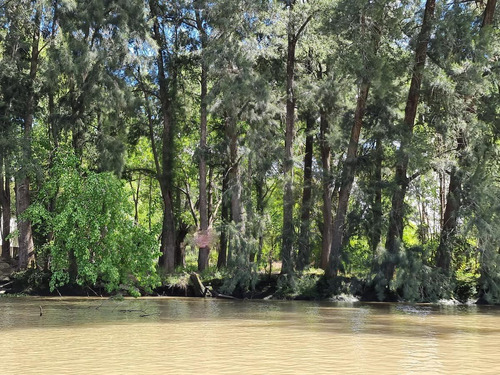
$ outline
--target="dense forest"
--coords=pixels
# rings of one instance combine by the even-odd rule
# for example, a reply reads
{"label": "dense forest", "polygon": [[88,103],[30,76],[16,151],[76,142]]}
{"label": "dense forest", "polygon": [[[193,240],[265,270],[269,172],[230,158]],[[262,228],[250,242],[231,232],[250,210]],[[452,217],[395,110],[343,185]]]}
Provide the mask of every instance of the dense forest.
{"label": "dense forest", "polygon": [[[277,274],[277,288],[285,296],[312,293],[325,296],[355,289],[371,290],[375,299],[423,300],[482,298],[491,303],[500,303],[500,37],[497,0],[216,0],[0,0],[0,193],[2,220],[2,257],[23,273],[47,275],[51,290],[70,284],[93,287],[101,285],[109,292],[146,293],[191,271],[223,280],[221,291],[251,290],[264,275]],[[18,239],[18,249],[10,250],[13,239]],[[11,218],[16,218],[17,229],[10,228]]]}

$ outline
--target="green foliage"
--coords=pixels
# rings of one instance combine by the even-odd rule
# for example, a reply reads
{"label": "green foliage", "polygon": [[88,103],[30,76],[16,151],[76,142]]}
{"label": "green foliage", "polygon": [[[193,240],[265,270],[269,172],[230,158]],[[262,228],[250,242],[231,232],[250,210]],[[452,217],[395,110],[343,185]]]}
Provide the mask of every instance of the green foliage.
{"label": "green foliage", "polygon": [[243,291],[254,290],[255,286],[258,281],[257,266],[256,264],[250,262],[250,253],[256,253],[258,244],[254,238],[248,237],[241,231],[241,224],[237,225],[231,223],[226,226],[230,240],[231,248],[231,258],[228,264],[227,277],[221,288],[221,292],[224,294],[230,294],[237,288]]}
{"label": "green foliage", "polygon": [[320,279],[320,275],[314,274],[305,274],[300,277],[294,278],[292,282],[282,277],[278,279],[276,296],[284,298],[314,299],[318,299],[321,297],[321,293],[318,287],[318,282]]}
{"label": "green foliage", "polygon": [[477,297],[478,291],[479,274],[475,272],[469,272],[461,270],[458,270],[455,277],[454,297],[460,302],[465,303],[472,299]]}
{"label": "green foliage", "polygon": [[429,248],[419,246],[400,251],[397,265],[396,274],[390,285],[391,289],[397,292],[402,299],[413,302],[435,302],[441,299],[448,299],[452,297],[452,291],[451,282],[447,276],[443,274],[441,270],[433,266],[429,265]]}
{"label": "green foliage", "polygon": [[16,272],[11,276],[14,282],[14,286],[16,290],[20,290],[24,293],[36,292],[46,290],[48,284],[50,280],[50,275],[42,270],[35,268],[25,270]]}
{"label": "green foliage", "polygon": [[[39,193],[36,201],[29,209],[27,216],[32,222],[34,226],[39,227],[50,240],[45,243],[39,251],[46,257],[52,274],[50,284],[51,289],[70,283],[81,285],[93,285],[101,281],[108,292],[123,289],[134,292],[136,286],[148,290],[157,285],[159,280],[155,268],[156,260],[159,255],[157,242],[154,236],[135,224],[129,215],[130,207],[121,182],[111,174],[79,170],[77,160],[71,152],[57,152],[54,158],[54,166],[50,169],[51,179],[46,182]],[[55,206],[53,210],[46,209],[50,200],[55,201]]]}
{"label": "green foliage", "polygon": [[[230,254],[227,268],[220,270],[225,292],[254,289],[260,267],[272,265],[278,258],[283,236],[283,173],[287,70],[287,35],[295,36],[294,106],[298,114],[291,147],[293,158],[293,238],[300,228],[307,227],[312,257],[318,267],[323,233],[322,191],[326,186],[335,209],[361,81],[370,85],[356,158],[356,172],[343,233],[342,267],[346,277],[316,283],[317,276],[305,273],[280,278],[278,296],[315,296],[360,290],[354,280],[373,281],[380,298],[432,301],[442,298],[466,299],[477,296],[491,303],[500,303],[499,171],[500,107],[498,59],[500,48],[497,8],[492,27],[482,29],[483,1],[437,2],[415,122],[410,138],[403,118],[425,2],[384,0],[245,1],[92,0],[84,1],[15,0],[0,5],[0,120],[0,154],[11,190],[22,178],[29,177],[32,205],[23,217],[31,220],[35,230],[36,264],[50,270],[52,289],[67,283],[104,286],[110,291],[125,289],[134,295],[159,283],[155,267],[165,212],[172,213],[173,223],[165,224],[170,250],[176,246],[176,273],[166,276],[166,284],[185,285],[185,271],[196,271],[198,255],[197,232],[200,221],[199,159],[202,154],[207,162],[209,227],[227,230]],[[383,253],[384,235],[390,222],[395,163],[408,158],[403,217],[401,247],[396,254]],[[446,277],[435,267],[451,173],[458,180],[456,223],[446,247],[451,251],[451,271]],[[313,127],[312,198],[310,219],[304,226],[299,221],[304,145],[303,118],[306,113],[316,120]],[[207,74],[207,147],[200,151],[201,74],[202,66]],[[229,224],[231,192],[237,191],[238,207],[242,208],[242,224]],[[220,233],[213,230],[207,278],[214,274]],[[397,265],[393,280],[386,280],[380,266],[388,263]],[[37,287],[45,282],[37,273],[23,279]],[[323,152],[330,155],[330,170],[322,170]],[[164,209],[169,197],[172,210]]]}
{"label": "green foliage", "polygon": [[346,247],[345,252],[347,255],[348,259],[345,260],[346,265],[345,266],[346,272],[349,274],[361,276],[362,275],[368,275],[370,272],[371,266],[373,259],[373,255],[371,251],[367,239],[364,237],[354,236],[350,238],[350,242]]}

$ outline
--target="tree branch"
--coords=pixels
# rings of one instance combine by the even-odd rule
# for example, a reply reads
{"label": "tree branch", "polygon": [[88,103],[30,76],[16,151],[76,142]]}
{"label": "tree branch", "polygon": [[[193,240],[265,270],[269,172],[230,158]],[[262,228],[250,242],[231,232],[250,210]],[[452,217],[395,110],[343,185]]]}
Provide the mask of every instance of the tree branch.
{"label": "tree branch", "polygon": [[196,227],[198,227],[198,220],[196,215],[196,211],[192,202],[191,196],[190,193],[189,185],[186,180],[185,182],[186,190],[181,189],[183,188],[177,187],[177,189],[185,195],[188,201],[188,203],[192,217],[193,217]]}
{"label": "tree branch", "polygon": [[301,26],[297,32],[294,36],[293,38],[294,42],[297,42],[300,36],[300,35],[304,30],[307,25],[311,20],[315,13],[314,11],[312,14],[310,14]]}

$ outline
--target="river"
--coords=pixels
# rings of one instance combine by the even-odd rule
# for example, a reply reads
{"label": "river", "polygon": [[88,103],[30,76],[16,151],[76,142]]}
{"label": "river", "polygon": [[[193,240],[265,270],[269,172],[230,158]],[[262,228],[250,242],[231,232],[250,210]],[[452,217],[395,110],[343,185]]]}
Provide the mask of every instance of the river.
{"label": "river", "polygon": [[457,306],[281,301],[239,301],[181,298],[106,299],[11,297],[0,299],[0,374],[304,374],[500,374],[500,308],[485,306]]}

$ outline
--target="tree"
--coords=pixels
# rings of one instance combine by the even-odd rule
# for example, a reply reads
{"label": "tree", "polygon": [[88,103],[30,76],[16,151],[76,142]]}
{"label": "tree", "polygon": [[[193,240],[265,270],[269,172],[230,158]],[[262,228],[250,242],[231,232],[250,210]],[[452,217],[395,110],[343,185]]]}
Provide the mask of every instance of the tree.
{"label": "tree", "polygon": [[[44,225],[46,231],[52,234],[51,241],[46,243],[43,248],[44,256],[50,256],[51,290],[69,283],[94,287],[99,281],[104,282],[108,292],[126,288],[133,294],[139,293],[133,288],[140,287],[150,291],[158,282],[155,266],[158,255],[156,240],[152,234],[135,225],[129,213],[130,209],[129,203],[121,182],[110,173],[97,173],[87,170],[81,170],[78,159],[72,152],[59,151],[55,155],[51,181],[46,182],[35,203],[28,208],[27,213],[35,226]],[[56,205],[52,211],[47,210],[47,203],[53,195],[57,195]]]}
{"label": "tree", "polygon": [[[160,103],[162,126],[161,138],[162,142],[160,156],[157,149],[153,131],[149,130],[155,162],[157,177],[159,181],[164,207],[164,212],[161,239],[163,266],[166,272],[173,272],[175,263],[175,224],[172,199],[173,193],[173,154],[174,146],[173,135],[174,119],[172,106],[175,99],[175,86],[177,77],[175,67],[172,63],[172,53],[176,53],[170,47],[167,38],[166,24],[161,21],[165,18],[169,18],[168,5],[160,1],[149,0],[149,8],[153,24],[151,35],[157,46],[156,63],[156,77],[158,84],[158,96]],[[153,120],[148,114],[148,122]],[[167,71],[167,67],[175,69]],[[150,130],[153,124],[150,122]]]}
{"label": "tree", "polygon": [[[465,134],[466,129],[460,129],[456,137],[456,152],[458,160],[457,165],[451,166],[448,192],[446,196],[446,204],[443,217],[443,224],[440,236],[440,240],[436,255],[436,266],[440,268],[448,275],[450,275],[452,266],[452,255],[457,229],[459,216],[461,210],[463,175],[462,169],[466,168],[466,152],[467,142]],[[477,37],[484,39],[485,35],[484,29],[492,26],[496,2],[495,0],[489,0],[486,5],[482,18],[481,31]],[[466,93],[457,93],[464,102],[468,103],[462,118],[466,119],[475,112],[473,107],[478,98],[478,93],[473,93],[476,95],[470,95],[470,89],[466,89]],[[466,55],[459,58],[455,57],[454,60],[459,59],[463,61],[468,61],[468,56]],[[456,77],[452,76],[451,79],[460,79],[463,77]],[[471,82],[468,86],[473,86],[475,82]],[[458,57],[461,51],[456,52]],[[460,27],[457,21],[456,26]],[[481,46],[482,42],[477,44]],[[477,52],[481,53],[481,49]]]}
{"label": "tree", "polygon": [[387,233],[385,246],[390,258],[384,264],[384,276],[388,283],[393,277],[395,266],[395,257],[399,249],[403,234],[404,223],[404,201],[409,183],[417,176],[407,176],[409,157],[407,148],[410,144],[416,118],[424,69],[427,56],[427,51],[432,29],[433,20],[436,3],[435,0],[427,0],[425,4],[424,14],[416,42],[415,51],[415,58],[412,70],[410,87],[405,108],[405,112],[403,124],[404,127],[397,156],[395,175],[395,186],[392,198],[389,225]]}
{"label": "tree", "polygon": [[31,178],[34,172],[32,158],[32,131],[34,119],[38,111],[39,91],[39,73],[42,60],[42,52],[47,46],[50,41],[54,31],[54,8],[43,1],[20,1],[5,3],[4,8],[4,21],[10,25],[7,31],[3,45],[4,50],[2,54],[4,58],[3,64],[10,76],[5,76],[4,82],[4,92],[10,98],[4,98],[10,101],[11,107],[7,116],[6,121],[15,121],[19,126],[22,136],[22,146],[20,152],[22,163],[16,175],[16,200],[19,234],[19,256],[18,269],[24,269],[34,262],[34,250],[32,229],[30,221],[23,216],[30,204],[31,200],[30,188]]}
{"label": "tree", "polygon": [[315,124],[315,120],[312,114],[308,113],[306,119],[306,141],[304,159],[304,176],[300,221],[300,229],[298,245],[297,270],[303,270],[310,262],[310,255],[311,251],[310,246],[310,228],[312,201],[312,173],[313,151],[313,132]]}
{"label": "tree", "polygon": [[293,210],[294,205],[293,190],[293,141],[295,130],[295,113],[296,99],[294,93],[294,87],[297,43],[305,29],[313,17],[312,12],[302,17],[299,16],[300,9],[296,6],[295,1],[287,1],[286,5],[288,14],[287,33],[286,83],[285,153],[283,170],[285,183],[284,187],[283,204],[283,230],[281,256],[282,262],[282,273],[289,275],[293,273],[293,268],[292,253],[294,237]]}
{"label": "tree", "polygon": [[2,221],[2,233],[0,233],[2,242],[2,248],[1,257],[7,260],[10,260],[10,247],[11,247],[9,235],[10,235],[11,210],[10,205],[11,205],[10,186],[10,175],[8,172],[8,163],[4,160],[4,156],[2,152],[0,152],[0,210]]}

